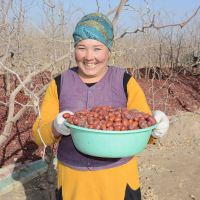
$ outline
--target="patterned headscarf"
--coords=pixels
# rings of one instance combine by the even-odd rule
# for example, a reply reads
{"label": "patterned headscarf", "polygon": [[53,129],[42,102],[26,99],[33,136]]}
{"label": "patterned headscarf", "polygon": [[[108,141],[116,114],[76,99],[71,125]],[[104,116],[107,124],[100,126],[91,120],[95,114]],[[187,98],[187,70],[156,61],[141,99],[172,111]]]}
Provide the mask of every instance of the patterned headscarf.
{"label": "patterned headscarf", "polygon": [[73,36],[75,45],[82,40],[87,39],[93,39],[99,41],[105,45],[109,50],[111,50],[113,39],[113,27],[111,21],[104,15],[100,13],[92,13],[83,17],[77,24],[74,31]]}

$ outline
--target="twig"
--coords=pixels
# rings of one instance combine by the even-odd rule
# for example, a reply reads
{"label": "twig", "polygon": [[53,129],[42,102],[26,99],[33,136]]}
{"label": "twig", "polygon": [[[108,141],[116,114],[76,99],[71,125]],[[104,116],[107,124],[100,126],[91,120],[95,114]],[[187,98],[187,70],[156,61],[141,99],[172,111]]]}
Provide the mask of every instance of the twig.
{"label": "twig", "polygon": [[129,0],[121,0],[116,11],[115,16],[114,16],[112,21],[113,27],[116,25],[118,19],[120,14],[122,11],[124,6],[127,2]]}
{"label": "twig", "polygon": [[146,26],[144,26],[135,30],[136,31],[127,31],[122,34],[120,34],[122,35],[118,38],[115,39],[123,38],[125,35],[130,34],[136,33],[139,32],[143,32],[146,30],[144,29],[154,28],[158,30],[161,29],[169,27],[173,27],[180,26],[180,28],[182,28],[194,18],[197,14],[200,9],[200,5],[195,11],[189,18],[182,22],[173,24],[162,25],[162,26],[155,25],[155,16],[154,14],[150,24]]}
{"label": "twig", "polygon": [[0,101],[0,105],[1,104],[5,106],[7,106],[9,104],[2,101]]}
{"label": "twig", "polygon": [[100,8],[98,0],[96,0],[97,10],[98,13],[100,10]]}
{"label": "twig", "polygon": [[109,16],[113,14],[115,11],[116,13],[116,11],[118,7],[117,5],[115,8],[109,11],[106,15]]}
{"label": "twig", "polygon": [[43,0],[44,4],[45,4],[52,9],[55,8],[55,5],[50,2],[46,0]]}

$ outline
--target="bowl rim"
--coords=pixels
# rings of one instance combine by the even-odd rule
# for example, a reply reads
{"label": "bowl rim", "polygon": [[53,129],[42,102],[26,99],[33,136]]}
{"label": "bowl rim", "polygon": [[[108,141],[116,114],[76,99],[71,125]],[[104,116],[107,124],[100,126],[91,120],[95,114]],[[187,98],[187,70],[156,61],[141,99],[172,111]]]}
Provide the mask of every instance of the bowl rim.
{"label": "bowl rim", "polygon": [[87,128],[74,125],[73,125],[66,121],[64,121],[64,125],[69,128],[76,129],[89,132],[92,133],[90,132],[94,133],[109,134],[131,134],[135,133],[135,134],[148,131],[151,130],[153,130],[155,127],[156,129],[157,123],[147,128],[141,129],[131,130],[119,131],[105,130],[91,129]]}

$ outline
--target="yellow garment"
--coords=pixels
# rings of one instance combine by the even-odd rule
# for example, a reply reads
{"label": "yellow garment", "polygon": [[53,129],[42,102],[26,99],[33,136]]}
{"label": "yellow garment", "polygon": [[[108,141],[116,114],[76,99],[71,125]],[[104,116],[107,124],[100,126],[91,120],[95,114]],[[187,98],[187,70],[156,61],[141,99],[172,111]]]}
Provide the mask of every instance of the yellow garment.
{"label": "yellow garment", "polygon": [[[147,101],[143,91],[139,85],[134,78],[130,78],[130,79],[127,86],[128,99],[127,104],[127,108],[130,109],[138,109],[140,111],[145,112],[149,114],[152,114],[150,109],[147,103]],[[151,144],[155,144],[156,142],[156,138],[154,138],[151,136],[148,143]]]}
{"label": "yellow garment", "polygon": [[143,91],[139,85],[134,78],[130,78],[130,79],[127,86],[128,99],[127,104],[127,108],[130,109],[136,109],[142,112],[144,112],[150,114],[151,114],[151,111],[147,103],[147,101]]}
{"label": "yellow garment", "polygon": [[[137,190],[139,187],[139,180],[137,164],[135,156],[133,159],[124,165],[108,169],[99,170],[93,171],[81,171],[74,169],[69,168],[58,161],[58,188],[62,188],[62,192],[63,200],[120,200],[124,199],[125,190],[127,183],[133,190]],[[58,141],[53,137],[51,127],[52,122],[56,116],[59,112],[59,103],[56,84],[54,80],[52,80],[46,92],[41,108],[41,119],[37,118],[34,124],[33,129],[33,135],[35,142],[39,145],[43,144],[40,137],[38,133],[38,128],[40,125],[40,130],[41,136],[45,144],[49,145],[53,144]],[[137,109],[142,112],[151,113],[150,109],[148,105],[144,94],[138,83],[136,82],[134,78],[130,78],[127,87],[128,98],[127,105],[127,109]]]}
{"label": "yellow garment", "polygon": [[[45,94],[43,102],[40,109],[40,117],[37,117],[37,118],[33,126],[33,135],[35,142],[39,145],[44,145],[40,137],[40,133],[43,140],[46,145],[51,145],[57,142],[57,141],[53,136],[52,131],[52,127],[51,125],[53,121],[59,112],[59,103],[57,91],[57,87],[55,81],[56,80],[52,80],[49,85]],[[39,128],[39,132],[38,130]]]}
{"label": "yellow garment", "polygon": [[64,200],[123,200],[125,195],[125,189],[127,184],[134,190],[139,189],[139,180],[137,163],[136,158],[134,158],[126,164],[116,167],[108,169],[93,171],[81,171],[72,169],[63,165],[59,161],[58,166],[58,175],[59,173],[58,182],[58,188],[62,187],[62,194]]}

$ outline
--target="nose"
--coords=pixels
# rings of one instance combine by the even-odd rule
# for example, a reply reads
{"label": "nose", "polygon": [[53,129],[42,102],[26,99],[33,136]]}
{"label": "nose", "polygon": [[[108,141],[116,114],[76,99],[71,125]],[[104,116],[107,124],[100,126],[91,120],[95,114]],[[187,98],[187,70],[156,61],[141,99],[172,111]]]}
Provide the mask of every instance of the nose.
{"label": "nose", "polygon": [[88,49],[85,53],[85,59],[88,60],[92,60],[94,57],[93,51],[90,49]]}

